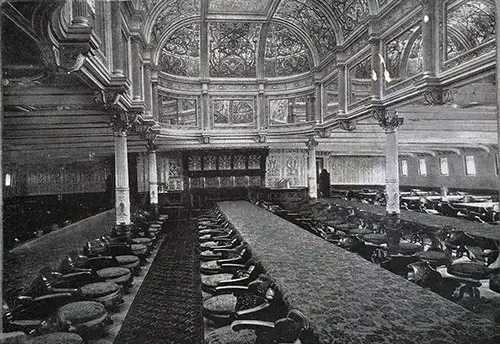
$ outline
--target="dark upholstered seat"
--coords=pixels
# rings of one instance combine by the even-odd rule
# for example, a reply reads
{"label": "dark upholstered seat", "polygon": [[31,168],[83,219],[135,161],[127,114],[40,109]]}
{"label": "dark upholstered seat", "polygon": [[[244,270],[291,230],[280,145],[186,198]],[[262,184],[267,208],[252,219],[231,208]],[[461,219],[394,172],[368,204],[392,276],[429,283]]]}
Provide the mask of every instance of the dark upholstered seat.
{"label": "dark upholstered seat", "polygon": [[103,305],[97,302],[89,301],[81,301],[67,304],[61,307],[56,314],[56,325],[58,330],[78,333],[83,337],[88,337],[93,335],[102,331],[105,326],[112,322]]}

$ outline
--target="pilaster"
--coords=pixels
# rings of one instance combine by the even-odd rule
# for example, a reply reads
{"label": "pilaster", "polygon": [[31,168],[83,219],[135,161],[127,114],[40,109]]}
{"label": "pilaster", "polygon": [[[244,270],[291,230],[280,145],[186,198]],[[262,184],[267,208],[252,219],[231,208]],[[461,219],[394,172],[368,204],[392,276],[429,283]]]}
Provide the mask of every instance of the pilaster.
{"label": "pilaster", "polygon": [[308,178],[309,196],[311,199],[315,199],[318,197],[317,192],[317,182],[316,159],[316,149],[318,142],[314,136],[310,136],[306,144],[308,151],[309,158],[308,159]]}

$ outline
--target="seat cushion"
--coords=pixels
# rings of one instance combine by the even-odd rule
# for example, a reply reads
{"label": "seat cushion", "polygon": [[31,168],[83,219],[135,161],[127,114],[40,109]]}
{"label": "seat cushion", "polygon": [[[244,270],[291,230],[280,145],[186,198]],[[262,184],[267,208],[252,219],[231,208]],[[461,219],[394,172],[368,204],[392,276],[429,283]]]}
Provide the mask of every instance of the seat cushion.
{"label": "seat cushion", "polygon": [[485,279],[489,278],[491,271],[488,267],[481,263],[471,262],[461,262],[450,265],[447,269],[447,272],[451,274],[456,276],[474,279],[478,280]]}
{"label": "seat cushion", "polygon": [[99,297],[108,295],[114,293],[120,289],[119,285],[113,282],[95,282],[97,283],[92,283],[84,285],[80,289],[83,295],[87,297]]}
{"label": "seat cushion", "polygon": [[489,280],[489,286],[491,290],[495,292],[500,293],[500,274],[494,274],[496,275],[492,275]]}
{"label": "seat cushion", "polygon": [[412,255],[418,252],[423,250],[423,246],[419,244],[407,242],[400,242],[397,249],[398,253],[400,253],[404,255]]}
{"label": "seat cushion", "polygon": [[385,234],[381,233],[369,233],[371,234],[366,234],[362,236],[362,240],[376,245],[381,245],[388,242]]}
{"label": "seat cushion", "polygon": [[147,253],[147,246],[142,244],[131,244],[131,250],[133,254],[143,254]]}
{"label": "seat cushion", "polygon": [[422,251],[414,254],[422,260],[430,263],[434,266],[445,265],[451,261],[451,257],[447,254],[445,252],[437,251]]}
{"label": "seat cushion", "polygon": [[200,253],[200,258],[203,260],[214,260],[218,259],[222,257],[222,254],[220,253],[214,253],[213,251],[209,250],[205,250]]}
{"label": "seat cushion", "polygon": [[256,343],[257,338],[256,334],[254,330],[246,329],[241,330],[237,332],[232,330],[230,326],[225,326],[211,331],[205,335],[205,344],[225,344],[229,343],[234,344],[252,344]]}
{"label": "seat cushion", "polygon": [[139,238],[135,238],[131,239],[132,244],[142,244],[148,246],[152,244],[152,240],[149,238],[141,237],[137,237]]}
{"label": "seat cushion", "polygon": [[104,306],[100,303],[92,301],[81,301],[67,304],[58,309],[57,316],[58,320],[65,323],[75,325],[82,324],[90,321],[95,320],[101,317],[106,316],[107,313]]}
{"label": "seat cushion", "polygon": [[119,284],[123,284],[127,283],[132,280],[131,279],[131,273],[130,269],[123,267],[112,267],[108,268],[102,269],[96,271],[97,275],[109,281],[115,282],[115,283]]}
{"label": "seat cushion", "polygon": [[221,295],[217,295],[209,298],[203,303],[203,307],[204,311],[211,313],[218,314],[227,314],[234,313],[236,309],[237,298],[232,294],[223,294]]}
{"label": "seat cushion", "polygon": [[127,265],[135,263],[140,261],[138,257],[133,255],[119,255],[115,257],[119,264],[122,265]]}
{"label": "seat cushion", "polygon": [[201,269],[203,270],[212,271],[216,271],[220,270],[220,266],[218,265],[216,260],[212,261],[209,261],[201,263]]}
{"label": "seat cushion", "polygon": [[73,333],[65,332],[56,332],[34,337],[28,337],[23,343],[30,344],[83,344],[84,342],[82,338],[78,335]]}
{"label": "seat cushion", "polygon": [[233,275],[234,274],[224,273],[220,273],[222,274],[208,275],[202,275],[201,280],[203,285],[214,288],[218,285],[220,281],[224,281],[232,279]]}

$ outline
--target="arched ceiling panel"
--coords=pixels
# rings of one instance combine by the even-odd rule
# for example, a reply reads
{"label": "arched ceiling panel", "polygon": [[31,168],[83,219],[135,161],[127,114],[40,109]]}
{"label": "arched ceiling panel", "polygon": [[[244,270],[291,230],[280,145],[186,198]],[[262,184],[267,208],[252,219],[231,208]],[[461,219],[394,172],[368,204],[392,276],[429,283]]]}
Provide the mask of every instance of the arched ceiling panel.
{"label": "arched ceiling panel", "polygon": [[158,62],[159,70],[169,74],[191,77],[195,77],[199,76],[200,66],[200,24],[196,22],[179,27],[173,34],[168,37],[161,50]]}
{"label": "arched ceiling panel", "polygon": [[266,43],[264,62],[265,76],[270,77],[288,76],[308,72],[313,68],[313,60],[311,52],[305,42],[296,34],[283,24],[272,22],[269,26]]}
{"label": "arched ceiling panel", "polygon": [[274,16],[293,23],[307,33],[316,46],[320,59],[324,60],[334,51],[337,45],[337,38],[334,30],[333,22],[328,18],[327,14],[312,1],[302,0],[287,0],[281,2]]}
{"label": "arched ceiling panel", "polygon": [[261,25],[256,23],[242,22],[210,22],[208,27],[209,61],[209,75],[212,77],[256,77],[256,65],[258,41]]}
{"label": "arched ceiling panel", "polygon": [[326,1],[335,15],[340,26],[342,30],[343,36],[345,38],[349,37],[359,26],[363,24],[368,17],[370,12],[369,9],[369,0],[326,0]]}
{"label": "arched ceiling panel", "polygon": [[154,19],[151,21],[147,21],[146,28],[146,37],[150,37],[150,41],[157,41],[157,38],[161,37],[163,32],[169,29],[174,23],[187,18],[201,15],[201,0],[175,0],[169,1],[151,0],[151,2],[155,2],[155,5],[151,4],[150,7],[151,9],[147,17]]}
{"label": "arched ceiling panel", "polygon": [[244,14],[265,15],[272,4],[275,0],[209,0],[208,13],[213,14]]}

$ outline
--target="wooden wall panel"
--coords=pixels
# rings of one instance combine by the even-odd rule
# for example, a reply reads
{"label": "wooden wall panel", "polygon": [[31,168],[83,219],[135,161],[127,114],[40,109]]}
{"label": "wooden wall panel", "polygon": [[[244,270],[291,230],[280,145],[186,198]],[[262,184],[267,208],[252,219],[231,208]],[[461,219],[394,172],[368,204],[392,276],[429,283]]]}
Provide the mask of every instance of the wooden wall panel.
{"label": "wooden wall panel", "polygon": [[290,187],[307,186],[307,150],[297,149],[270,149],[266,162],[266,170],[265,187],[283,187],[284,181],[288,179]]}

